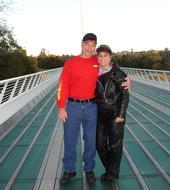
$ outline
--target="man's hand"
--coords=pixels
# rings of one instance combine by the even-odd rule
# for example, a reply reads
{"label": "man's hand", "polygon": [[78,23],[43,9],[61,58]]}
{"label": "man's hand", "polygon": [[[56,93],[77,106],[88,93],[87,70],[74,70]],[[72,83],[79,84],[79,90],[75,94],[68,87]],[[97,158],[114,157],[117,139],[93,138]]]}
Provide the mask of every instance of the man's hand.
{"label": "man's hand", "polygon": [[131,82],[130,78],[128,76],[125,78],[125,82],[122,83],[122,85],[125,89],[129,89],[130,91]]}
{"label": "man's hand", "polygon": [[116,117],[115,122],[116,123],[118,124],[124,122],[124,118],[120,117]]}
{"label": "man's hand", "polygon": [[59,108],[58,118],[64,122],[66,121],[67,117],[67,113],[65,108]]}

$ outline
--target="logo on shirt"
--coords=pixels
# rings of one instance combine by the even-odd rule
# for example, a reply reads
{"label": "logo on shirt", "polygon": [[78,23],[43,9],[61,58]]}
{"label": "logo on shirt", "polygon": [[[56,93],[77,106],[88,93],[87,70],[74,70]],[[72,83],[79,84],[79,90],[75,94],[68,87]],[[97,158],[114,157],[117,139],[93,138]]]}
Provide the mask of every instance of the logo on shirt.
{"label": "logo on shirt", "polygon": [[60,100],[61,98],[61,89],[62,83],[60,81],[59,86],[57,92],[57,100]]}
{"label": "logo on shirt", "polygon": [[97,68],[100,67],[96,64],[92,66],[95,68]]}

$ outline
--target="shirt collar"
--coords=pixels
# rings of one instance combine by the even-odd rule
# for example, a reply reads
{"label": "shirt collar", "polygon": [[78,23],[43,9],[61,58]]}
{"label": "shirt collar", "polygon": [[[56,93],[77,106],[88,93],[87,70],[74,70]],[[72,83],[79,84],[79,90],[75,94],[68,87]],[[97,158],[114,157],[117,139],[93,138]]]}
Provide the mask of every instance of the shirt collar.
{"label": "shirt collar", "polygon": [[104,68],[100,67],[99,70],[99,76],[110,71],[112,68],[112,64],[111,64],[106,68]]}

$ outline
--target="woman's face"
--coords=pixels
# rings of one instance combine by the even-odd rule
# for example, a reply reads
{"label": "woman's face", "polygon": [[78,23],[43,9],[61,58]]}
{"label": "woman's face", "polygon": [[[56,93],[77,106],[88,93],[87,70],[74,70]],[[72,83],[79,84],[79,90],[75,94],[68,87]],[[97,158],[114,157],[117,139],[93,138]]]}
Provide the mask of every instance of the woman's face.
{"label": "woman's face", "polygon": [[108,67],[111,62],[111,55],[107,52],[99,52],[97,55],[98,61],[101,67],[106,68]]}

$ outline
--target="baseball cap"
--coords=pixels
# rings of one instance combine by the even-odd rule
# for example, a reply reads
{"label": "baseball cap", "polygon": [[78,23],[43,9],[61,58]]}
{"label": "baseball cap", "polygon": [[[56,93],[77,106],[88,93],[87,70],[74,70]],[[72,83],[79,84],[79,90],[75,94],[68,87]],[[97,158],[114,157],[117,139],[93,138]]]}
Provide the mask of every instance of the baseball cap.
{"label": "baseball cap", "polygon": [[107,45],[103,45],[105,44],[101,45],[96,49],[97,54],[101,52],[108,52],[110,55],[112,52],[111,48]]}
{"label": "baseball cap", "polygon": [[85,34],[85,35],[82,40],[82,41],[93,40],[97,42],[97,36],[95,34],[91,33],[89,33]]}

